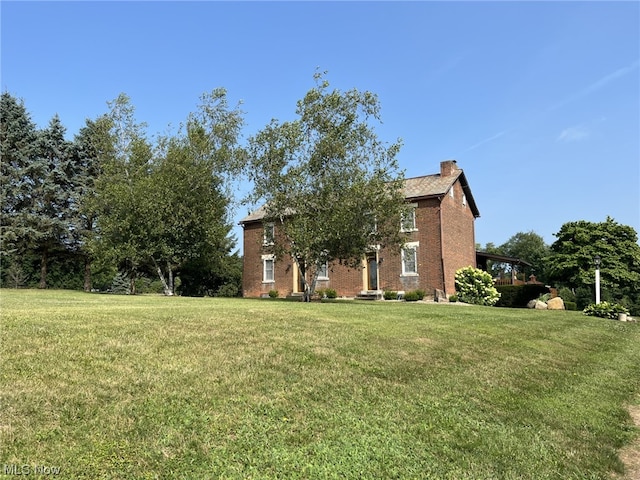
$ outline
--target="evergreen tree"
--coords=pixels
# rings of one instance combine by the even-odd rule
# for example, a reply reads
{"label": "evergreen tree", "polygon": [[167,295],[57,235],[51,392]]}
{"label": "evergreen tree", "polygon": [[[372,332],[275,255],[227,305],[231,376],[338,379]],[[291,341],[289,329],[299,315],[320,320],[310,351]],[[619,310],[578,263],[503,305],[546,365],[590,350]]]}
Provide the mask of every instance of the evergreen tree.
{"label": "evergreen tree", "polygon": [[46,129],[40,132],[37,144],[37,156],[28,169],[34,181],[32,202],[27,211],[27,222],[32,232],[31,243],[34,250],[41,257],[39,288],[47,288],[47,267],[50,255],[63,253],[72,245],[71,230],[72,208],[76,200],[73,185],[74,173],[71,158],[71,144],[64,139],[65,129],[56,114],[52,119]]}
{"label": "evergreen tree", "polygon": [[0,98],[0,183],[1,193],[0,244],[0,254],[3,265],[15,261],[25,253],[31,232],[26,221],[26,212],[31,206],[34,194],[33,190],[38,181],[38,177],[30,168],[36,158],[36,150],[37,130],[24,106],[23,101],[19,101],[5,91]]}

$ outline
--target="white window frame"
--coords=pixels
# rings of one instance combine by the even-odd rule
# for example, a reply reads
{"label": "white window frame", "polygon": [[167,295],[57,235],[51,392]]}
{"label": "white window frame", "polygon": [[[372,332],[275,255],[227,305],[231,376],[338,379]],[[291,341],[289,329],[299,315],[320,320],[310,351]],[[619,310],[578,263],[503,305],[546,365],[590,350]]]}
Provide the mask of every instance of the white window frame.
{"label": "white window frame", "polygon": [[[262,283],[267,283],[271,284],[275,283],[275,255],[262,255],[261,257],[263,265],[263,279]],[[271,279],[267,275],[268,271],[267,266],[269,262],[271,265]]]}
{"label": "white window frame", "polygon": [[264,223],[263,236],[263,245],[265,246],[269,246],[274,245],[275,231],[275,224],[273,223],[266,223],[265,225]]}
{"label": "white window frame", "polygon": [[329,273],[328,262],[325,262],[322,266],[318,274],[318,280],[328,280],[329,278]]}
{"label": "white window frame", "polygon": [[403,214],[401,221],[401,232],[412,232],[418,230],[416,220],[416,212],[418,205],[416,204],[409,204],[410,209],[411,207],[412,226],[408,229],[405,224],[408,223],[409,218],[406,218]]}
{"label": "white window frame", "polygon": [[[402,276],[418,276],[418,258],[417,253],[419,245],[419,242],[409,242],[404,245],[401,252],[401,258]],[[414,271],[407,271],[406,255],[408,250],[413,250],[413,255]]]}

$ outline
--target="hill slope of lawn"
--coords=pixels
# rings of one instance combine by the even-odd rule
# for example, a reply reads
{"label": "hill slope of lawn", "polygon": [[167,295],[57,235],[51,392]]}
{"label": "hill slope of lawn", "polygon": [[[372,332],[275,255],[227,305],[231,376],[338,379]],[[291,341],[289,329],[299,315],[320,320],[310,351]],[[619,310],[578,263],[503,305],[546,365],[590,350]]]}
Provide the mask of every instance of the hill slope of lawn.
{"label": "hill slope of lawn", "polygon": [[189,478],[342,478],[561,479],[608,478],[624,469],[617,452],[637,435],[625,408],[640,392],[640,325],[585,317],[579,313],[378,302],[309,304],[262,300],[108,296],[56,291],[2,291],[0,297],[2,313],[0,363],[0,464],[60,467],[60,478],[88,479]]}

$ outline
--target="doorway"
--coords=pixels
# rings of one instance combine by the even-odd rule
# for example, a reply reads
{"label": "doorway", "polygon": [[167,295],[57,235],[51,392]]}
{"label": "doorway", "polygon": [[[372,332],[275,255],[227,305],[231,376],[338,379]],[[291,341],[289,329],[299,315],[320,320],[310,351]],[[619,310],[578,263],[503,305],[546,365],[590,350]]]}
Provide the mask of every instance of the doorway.
{"label": "doorway", "polygon": [[366,257],[367,273],[367,290],[372,291],[378,291],[378,268],[377,253],[368,253]]}

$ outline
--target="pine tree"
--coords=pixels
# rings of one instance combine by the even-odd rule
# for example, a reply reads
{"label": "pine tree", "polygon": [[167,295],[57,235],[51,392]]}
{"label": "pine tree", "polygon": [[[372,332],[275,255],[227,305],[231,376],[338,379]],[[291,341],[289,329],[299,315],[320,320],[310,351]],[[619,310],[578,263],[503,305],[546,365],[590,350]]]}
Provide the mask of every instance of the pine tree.
{"label": "pine tree", "polygon": [[40,256],[40,277],[39,288],[47,288],[47,266],[51,255],[64,253],[72,243],[71,232],[72,207],[76,201],[73,185],[74,172],[71,160],[71,143],[64,139],[65,129],[57,115],[52,118],[47,129],[40,132],[37,144],[37,156],[28,169],[32,174],[34,181],[32,202],[27,212],[27,222],[32,232],[31,243],[33,248]]}
{"label": "pine tree", "polygon": [[3,265],[7,265],[25,253],[31,232],[26,221],[26,212],[31,206],[34,194],[33,190],[38,181],[38,177],[31,167],[36,158],[37,130],[22,102],[5,92],[0,96],[0,186],[1,190],[0,231],[0,254]]}

